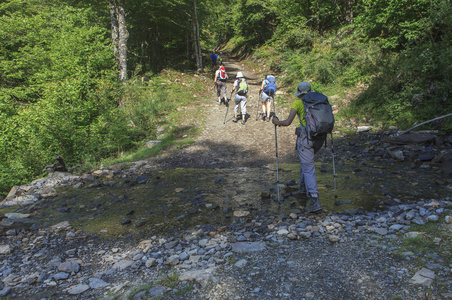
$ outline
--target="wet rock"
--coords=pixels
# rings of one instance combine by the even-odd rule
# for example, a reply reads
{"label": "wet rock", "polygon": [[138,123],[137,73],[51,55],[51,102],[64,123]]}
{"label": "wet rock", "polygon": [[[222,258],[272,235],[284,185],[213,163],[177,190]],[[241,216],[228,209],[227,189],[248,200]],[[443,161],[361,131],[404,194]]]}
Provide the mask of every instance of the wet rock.
{"label": "wet rock", "polygon": [[405,134],[393,137],[390,137],[385,140],[388,142],[394,144],[402,145],[411,144],[433,143],[435,141],[436,137],[435,135],[423,133],[413,133],[409,134]]}
{"label": "wet rock", "polygon": [[132,220],[130,219],[124,219],[121,221],[121,225],[127,225],[132,223]]}

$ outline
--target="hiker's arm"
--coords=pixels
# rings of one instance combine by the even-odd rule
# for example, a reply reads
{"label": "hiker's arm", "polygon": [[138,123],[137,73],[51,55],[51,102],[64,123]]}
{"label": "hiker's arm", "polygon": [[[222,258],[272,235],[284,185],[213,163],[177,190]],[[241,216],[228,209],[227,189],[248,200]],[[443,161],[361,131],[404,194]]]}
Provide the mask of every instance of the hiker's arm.
{"label": "hiker's arm", "polygon": [[264,82],[263,80],[259,91],[260,94],[263,90],[264,88]]}
{"label": "hiker's arm", "polygon": [[288,126],[290,125],[297,114],[297,112],[296,110],[292,108],[288,117],[286,120],[280,121],[275,115],[272,119],[272,123],[279,126]]}

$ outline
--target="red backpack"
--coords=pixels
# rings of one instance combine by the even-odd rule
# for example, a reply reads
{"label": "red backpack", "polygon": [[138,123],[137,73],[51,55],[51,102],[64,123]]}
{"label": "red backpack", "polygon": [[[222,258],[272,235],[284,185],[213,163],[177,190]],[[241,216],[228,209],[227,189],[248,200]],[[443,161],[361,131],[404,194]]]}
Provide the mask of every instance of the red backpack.
{"label": "red backpack", "polygon": [[227,74],[225,69],[222,65],[222,67],[220,67],[220,71],[218,77],[219,80],[222,81],[226,81],[227,77]]}

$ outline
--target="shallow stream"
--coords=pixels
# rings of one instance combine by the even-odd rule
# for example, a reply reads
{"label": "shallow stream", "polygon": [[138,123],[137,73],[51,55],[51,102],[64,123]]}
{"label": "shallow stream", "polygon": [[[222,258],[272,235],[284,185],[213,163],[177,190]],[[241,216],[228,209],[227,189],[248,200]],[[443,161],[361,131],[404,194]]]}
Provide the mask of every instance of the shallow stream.
{"label": "shallow stream", "polygon": [[[30,209],[34,219],[53,224],[66,220],[70,222],[73,227],[104,236],[153,235],[192,228],[197,225],[217,227],[237,221],[232,212],[239,210],[251,211],[250,220],[261,215],[276,216],[293,212],[301,213],[300,207],[306,205],[306,197],[290,196],[296,189],[298,180],[299,164],[279,164],[280,198],[278,203],[275,163],[259,167],[219,168],[213,169],[176,168],[142,175],[139,181],[135,178],[118,180],[115,185],[92,188],[66,188],[59,190],[56,197],[38,202]],[[420,199],[439,198],[448,196],[449,192],[446,187],[436,183],[434,178],[441,178],[434,170],[414,169],[410,166],[386,164],[377,166],[367,163],[356,165],[349,161],[339,161],[336,165],[336,190],[334,183],[332,164],[316,163],[316,171],[321,203],[326,212],[340,212],[361,208],[369,211],[380,208],[382,202],[386,199],[399,199],[405,201],[416,201]],[[270,193],[270,198],[262,197],[262,193]]]}

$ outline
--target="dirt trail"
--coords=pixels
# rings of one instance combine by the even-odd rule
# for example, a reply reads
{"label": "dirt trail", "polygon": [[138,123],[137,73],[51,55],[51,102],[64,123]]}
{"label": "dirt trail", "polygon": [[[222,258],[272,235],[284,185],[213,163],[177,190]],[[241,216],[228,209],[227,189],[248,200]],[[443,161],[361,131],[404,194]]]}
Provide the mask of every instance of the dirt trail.
{"label": "dirt trail", "polygon": [[[256,121],[257,112],[262,113],[262,106],[257,107],[258,103],[258,95],[263,76],[235,60],[225,60],[225,65],[229,78],[227,82],[227,96],[231,97],[232,85],[236,78],[237,72],[241,71],[247,80],[249,87],[247,106],[247,123],[242,126],[240,118],[238,123],[232,123],[234,112],[234,94],[231,99],[227,115],[226,114],[227,108],[224,104],[219,105],[216,93],[212,88],[210,96],[203,100],[204,102],[199,108],[203,120],[202,131],[195,143],[184,149],[165,158],[165,165],[184,167],[204,167],[209,166],[222,167],[257,166],[275,162],[275,126],[270,122],[263,121],[261,117]],[[294,130],[295,126],[288,128],[277,128],[279,157],[280,161],[297,162],[298,159],[294,150],[295,140]],[[275,101],[276,105],[272,107],[272,113],[276,109],[276,114],[282,118],[288,117],[288,108],[282,108],[277,95]],[[188,119],[187,125],[193,121]]]}

